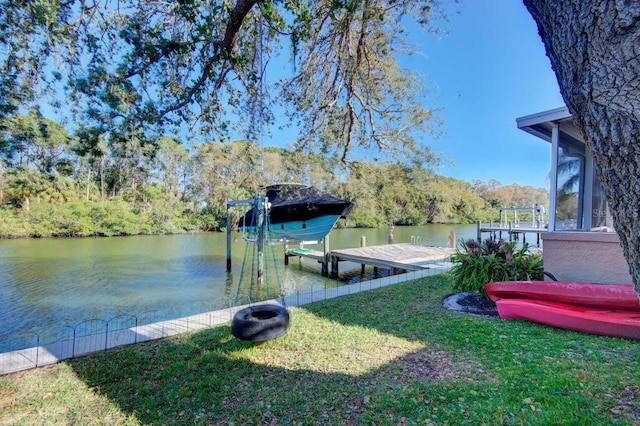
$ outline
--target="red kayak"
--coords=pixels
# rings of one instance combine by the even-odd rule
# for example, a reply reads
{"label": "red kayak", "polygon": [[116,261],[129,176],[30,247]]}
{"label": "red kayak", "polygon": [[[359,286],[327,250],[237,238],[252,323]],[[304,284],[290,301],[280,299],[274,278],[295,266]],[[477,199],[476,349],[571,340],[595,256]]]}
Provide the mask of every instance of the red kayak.
{"label": "red kayak", "polygon": [[519,319],[587,333],[640,340],[640,312],[614,309],[598,309],[561,303],[538,300],[516,299],[498,299],[496,303],[499,314],[502,319]]}
{"label": "red kayak", "polygon": [[489,298],[495,302],[502,299],[516,299],[539,300],[600,309],[609,309],[640,312],[640,301],[633,284],[597,284],[577,282],[533,281],[507,281],[486,284],[485,289]]}

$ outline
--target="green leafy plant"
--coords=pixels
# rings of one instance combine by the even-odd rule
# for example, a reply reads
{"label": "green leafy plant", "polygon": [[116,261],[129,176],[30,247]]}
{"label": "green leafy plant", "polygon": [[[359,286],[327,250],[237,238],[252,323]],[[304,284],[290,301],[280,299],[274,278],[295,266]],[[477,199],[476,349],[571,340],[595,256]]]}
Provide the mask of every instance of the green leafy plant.
{"label": "green leafy plant", "polygon": [[457,247],[452,259],[454,264],[451,270],[453,277],[453,286],[455,290],[464,291],[478,291],[486,295],[484,285],[491,282],[500,281],[523,280],[543,280],[543,263],[542,254],[529,252],[528,244],[524,243],[521,247],[517,248],[517,242],[506,242],[502,240],[492,240],[488,239],[481,243],[471,238]]}

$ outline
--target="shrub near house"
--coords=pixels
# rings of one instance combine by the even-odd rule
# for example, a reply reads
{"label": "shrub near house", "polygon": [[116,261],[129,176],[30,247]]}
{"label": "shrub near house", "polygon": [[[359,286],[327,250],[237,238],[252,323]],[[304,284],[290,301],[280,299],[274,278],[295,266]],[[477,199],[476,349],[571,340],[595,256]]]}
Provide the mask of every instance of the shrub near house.
{"label": "shrub near house", "polygon": [[516,242],[507,242],[503,240],[492,240],[488,239],[481,243],[475,240],[471,239],[456,247],[456,253],[451,257],[454,264],[451,270],[455,290],[464,291],[478,291],[486,295],[484,285],[491,282],[520,280],[543,280],[543,261],[541,253],[530,253],[526,242],[519,249]]}

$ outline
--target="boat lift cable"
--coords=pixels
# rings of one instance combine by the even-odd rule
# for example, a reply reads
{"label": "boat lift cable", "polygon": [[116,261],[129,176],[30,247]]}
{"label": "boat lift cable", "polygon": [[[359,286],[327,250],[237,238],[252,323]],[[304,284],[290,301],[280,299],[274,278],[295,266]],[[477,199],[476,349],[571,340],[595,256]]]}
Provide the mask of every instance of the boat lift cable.
{"label": "boat lift cable", "polygon": [[240,301],[242,285],[244,281],[245,277],[246,266],[248,262],[250,248],[255,245],[245,240],[245,250],[242,265],[236,296],[235,300],[234,305],[238,305]]}
{"label": "boat lift cable", "polygon": [[[278,286],[279,298],[280,296],[282,300],[282,304],[286,306],[284,300],[284,294],[282,286],[283,280],[282,271],[281,267],[277,253],[277,249],[275,244],[269,244],[271,256],[273,264],[273,269],[275,272],[275,279]],[[271,240],[270,235],[270,223],[269,219],[270,215],[267,215],[267,227],[266,225],[268,239]]]}
{"label": "boat lift cable", "polygon": [[252,253],[251,272],[248,297],[249,297],[249,303],[253,303],[255,299],[254,296],[254,286],[257,280],[253,278],[258,276],[257,272],[258,268],[259,257],[257,253],[257,245],[252,243]]}
{"label": "boat lift cable", "polygon": [[[281,266],[278,260],[279,258],[276,251],[276,244],[269,244],[269,251],[271,256],[271,260],[273,265],[273,269],[275,277],[271,276],[271,278],[275,278],[275,282],[277,285],[278,293],[278,297],[281,297],[284,306],[284,297],[282,286],[283,279]],[[270,234],[271,225],[270,222],[270,216],[268,213],[266,216],[266,235],[268,241],[272,241]],[[267,297],[270,299],[270,295],[268,293]]]}
{"label": "boat lift cable", "polygon": [[[246,224],[243,218],[243,239],[245,242],[245,250],[242,265],[235,302],[235,306],[239,304],[242,293],[243,283],[244,283],[247,270],[247,266],[250,262],[249,282],[251,282],[249,292],[249,303],[253,303],[253,280],[254,276],[257,276],[256,268],[257,260],[257,239],[249,237],[249,231],[244,235],[245,230],[244,228]],[[257,229],[257,215],[253,215],[251,222],[248,226],[252,229]],[[255,202],[252,208],[256,208]]]}
{"label": "boat lift cable", "polygon": [[[268,199],[256,197],[253,204],[254,213],[250,224],[245,223],[244,216],[241,227],[243,238],[246,244],[242,268],[234,305],[241,303],[242,293],[246,280],[249,280],[248,296],[250,304],[256,302],[260,287],[263,286],[267,301],[271,299],[271,285],[277,285],[279,296],[284,296],[282,286],[282,272],[279,266],[275,245],[269,244],[271,240],[269,233],[270,225]],[[257,44],[259,75],[257,97],[253,103],[254,111],[251,124],[260,149],[259,173],[264,179],[264,143],[263,139],[264,115],[264,87],[266,75],[266,64],[264,60],[264,39],[263,22],[258,22],[259,28]],[[271,245],[270,249],[265,249],[265,245]],[[269,263],[273,265],[273,269],[268,267]],[[276,282],[272,283],[275,277]],[[267,258],[271,255],[271,259]]]}
{"label": "boat lift cable", "polygon": [[273,261],[273,266],[275,273],[275,278],[278,285],[278,296],[281,300],[282,305],[286,307],[286,304],[284,298],[285,295],[282,286],[283,281],[282,270],[282,266],[277,255],[276,251],[277,249],[275,245],[271,245],[271,254]]}

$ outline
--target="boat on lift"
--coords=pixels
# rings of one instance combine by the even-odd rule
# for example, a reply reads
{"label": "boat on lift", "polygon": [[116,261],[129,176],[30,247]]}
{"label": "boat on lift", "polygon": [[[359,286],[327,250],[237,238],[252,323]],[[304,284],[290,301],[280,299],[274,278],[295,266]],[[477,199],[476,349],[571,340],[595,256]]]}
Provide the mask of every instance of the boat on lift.
{"label": "boat on lift", "polygon": [[[354,208],[354,203],[323,192],[312,186],[294,183],[283,183],[266,186],[267,210],[267,226],[268,238],[277,240],[284,239],[302,241],[318,241],[325,237],[333,228],[340,218],[346,218]],[[240,219],[239,226],[251,233],[257,229],[258,219],[258,210],[255,206]]]}

